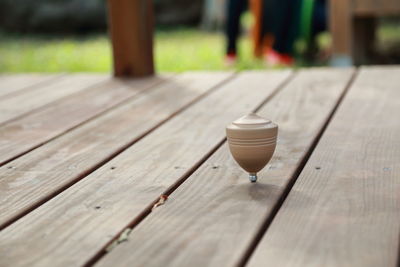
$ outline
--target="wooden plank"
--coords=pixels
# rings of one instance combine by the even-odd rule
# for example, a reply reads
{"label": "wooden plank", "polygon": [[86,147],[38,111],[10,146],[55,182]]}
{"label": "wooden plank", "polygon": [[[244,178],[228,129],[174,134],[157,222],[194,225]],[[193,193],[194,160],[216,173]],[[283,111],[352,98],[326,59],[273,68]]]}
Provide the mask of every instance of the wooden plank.
{"label": "wooden plank", "polygon": [[360,17],[360,16],[364,17],[369,16],[369,17],[373,16],[377,17],[380,16],[384,16],[399,15],[400,13],[400,1],[396,0],[375,0],[369,1],[361,0],[357,0],[354,4],[354,13],[355,15]]}
{"label": "wooden plank", "polygon": [[230,76],[230,73],[188,73],[172,79],[156,88],[148,91],[129,102],[95,119],[35,150],[3,166],[0,170],[0,217],[0,229],[33,208],[45,201],[64,188],[75,182],[109,159],[156,126],[173,115],[182,108]]}
{"label": "wooden plank", "polygon": [[398,16],[400,13],[400,7],[397,2],[390,6],[384,8],[370,9],[359,8],[354,10],[355,15],[359,17],[369,17],[373,16],[377,17],[388,16]]}
{"label": "wooden plank", "polygon": [[153,52],[153,6],[151,0],[108,0],[109,22],[113,49],[114,71],[114,76],[146,76],[154,73]]}
{"label": "wooden plank", "polygon": [[266,262],[273,266],[397,266],[398,260],[400,217],[400,144],[399,139],[400,127],[398,114],[400,114],[400,92],[398,87],[400,80],[400,67],[394,68],[373,68],[363,69],[332,120],[283,205],[257,248],[248,266],[265,266]]}
{"label": "wooden plank", "polygon": [[0,98],[7,95],[16,93],[24,89],[28,89],[33,86],[37,86],[47,82],[49,82],[58,78],[62,75],[34,74],[4,74],[0,76]]}
{"label": "wooden plank", "polygon": [[279,124],[278,146],[271,164],[260,173],[259,181],[255,184],[250,183],[246,173],[238,167],[230,155],[228,148],[225,144],[176,190],[169,197],[166,203],[153,211],[149,216],[130,233],[128,242],[122,243],[103,258],[96,266],[159,266],[238,266],[246,251],[285,190],[336,104],[352,74],[351,70],[314,69],[301,71],[290,84],[257,113],[268,118]]}
{"label": "wooden plank", "polygon": [[113,79],[94,87],[61,99],[37,111],[10,122],[0,127],[0,166],[21,155],[68,131],[91,118],[98,115],[123,102],[128,101],[142,91],[163,81],[167,76],[162,77],[157,77],[146,79],[125,80],[119,79]]}
{"label": "wooden plank", "polygon": [[0,100],[0,124],[33,111],[63,97],[75,93],[106,80],[109,77],[104,75],[84,74],[75,74],[61,77],[54,82],[37,87],[31,88],[33,90],[24,90],[24,92],[20,94],[7,96]]}
{"label": "wooden plank", "polygon": [[[176,116],[94,172],[57,196],[0,232],[0,253],[5,264],[15,266],[27,264],[33,266],[42,266],[48,264],[60,266],[71,266],[82,265],[97,253],[127,225],[134,219],[140,217],[144,209],[162,193],[184,177],[224,140],[224,125],[229,121],[251,110],[264,101],[284,79],[288,77],[289,71],[282,72],[253,72],[243,74]],[[157,109],[166,100],[160,99],[152,105]],[[150,116],[162,113],[162,108]],[[176,95],[172,97],[170,104],[177,99]],[[149,114],[147,109],[143,115]],[[202,81],[209,80],[205,77]],[[132,130],[127,131],[130,135]]]}

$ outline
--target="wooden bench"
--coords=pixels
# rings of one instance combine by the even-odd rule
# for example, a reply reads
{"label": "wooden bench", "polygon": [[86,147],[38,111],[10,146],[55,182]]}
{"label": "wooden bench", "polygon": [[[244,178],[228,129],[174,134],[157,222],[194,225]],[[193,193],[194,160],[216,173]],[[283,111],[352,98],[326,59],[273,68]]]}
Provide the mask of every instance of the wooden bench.
{"label": "wooden bench", "polygon": [[400,0],[330,0],[330,30],[332,35],[333,47],[333,53],[332,64],[337,66],[357,64],[358,65],[368,63],[368,58],[372,51],[375,38],[375,30],[376,18],[380,16],[400,15]]}

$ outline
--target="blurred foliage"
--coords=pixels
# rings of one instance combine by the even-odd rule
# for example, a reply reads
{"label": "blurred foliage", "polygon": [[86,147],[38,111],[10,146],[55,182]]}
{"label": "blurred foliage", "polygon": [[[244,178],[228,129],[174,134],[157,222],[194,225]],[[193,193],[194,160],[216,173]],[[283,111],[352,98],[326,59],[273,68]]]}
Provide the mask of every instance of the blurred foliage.
{"label": "blurred foliage", "polygon": [[166,26],[187,25],[198,25],[200,21],[202,16],[203,6],[203,0],[153,0],[154,6],[155,17],[157,25]]}
{"label": "blurred foliage", "polygon": [[383,62],[387,64],[400,64],[400,17],[392,17],[388,18],[380,19],[380,24],[384,26],[378,28],[377,35],[379,41],[376,45],[376,50],[378,51],[375,56],[379,62]]}
{"label": "blurred foliage", "polygon": [[9,31],[18,32],[83,32],[106,29],[106,12],[104,0],[37,0],[33,1],[25,0],[0,0],[0,26],[4,29]]}
{"label": "blurred foliage", "polygon": [[[4,0],[0,0],[0,27],[3,31],[7,31],[23,33],[55,33],[59,34],[68,33],[81,33],[105,31],[107,27],[106,12],[106,0]],[[156,22],[159,25],[194,25],[200,22],[202,14],[203,0],[154,0],[154,6]]]}

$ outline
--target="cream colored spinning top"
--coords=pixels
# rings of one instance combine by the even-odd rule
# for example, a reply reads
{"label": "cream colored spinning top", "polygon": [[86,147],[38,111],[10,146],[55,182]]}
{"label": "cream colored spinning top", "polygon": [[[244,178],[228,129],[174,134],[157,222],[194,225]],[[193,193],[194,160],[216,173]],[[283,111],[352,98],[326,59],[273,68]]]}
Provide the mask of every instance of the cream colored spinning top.
{"label": "cream colored spinning top", "polygon": [[231,154],[237,163],[245,170],[249,173],[249,178],[251,182],[257,182],[257,172],[264,168],[266,164],[270,161],[275,149],[278,130],[278,126],[270,121],[261,117],[254,113],[252,113],[236,120],[226,127],[227,138]]}

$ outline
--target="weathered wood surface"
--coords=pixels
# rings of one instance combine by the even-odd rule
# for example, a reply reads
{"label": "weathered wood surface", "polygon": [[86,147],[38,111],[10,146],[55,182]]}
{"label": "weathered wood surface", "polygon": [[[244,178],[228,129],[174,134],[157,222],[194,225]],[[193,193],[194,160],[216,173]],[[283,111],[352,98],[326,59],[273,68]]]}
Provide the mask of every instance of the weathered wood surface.
{"label": "weathered wood surface", "polygon": [[[0,168],[0,266],[119,266],[216,266],[396,266],[398,262],[400,223],[399,139],[400,127],[398,120],[400,105],[398,85],[400,74],[400,67],[363,68],[331,119],[328,119],[352,74],[351,70],[325,69],[300,70],[295,76],[287,72],[246,72],[233,75],[229,73],[185,73],[160,82],[155,78],[130,83],[108,79],[60,97],[50,96],[41,104],[35,93],[55,84],[64,83],[63,90],[68,91],[71,87],[59,77],[30,85],[24,89],[17,86],[0,98],[0,106],[5,100],[33,96],[26,105],[34,104],[23,113],[0,125],[0,132],[9,129],[0,138],[7,147],[0,150],[0,154],[7,153],[19,145],[35,144],[22,140],[29,137],[38,143]],[[270,164],[261,174],[257,184],[250,184],[245,173],[233,162],[224,143],[224,126],[232,120],[261,105],[260,114],[277,122],[280,127],[277,151]],[[107,253],[105,249],[112,241],[124,237],[129,239]],[[158,206],[164,194],[169,195],[164,205]]]}
{"label": "weathered wood surface", "polygon": [[62,76],[60,75],[28,74],[4,74],[0,76],[0,98],[6,96],[13,94],[16,94],[22,90],[27,89],[31,90],[33,86],[43,85],[44,84],[53,81]]}
{"label": "weathered wood surface", "polygon": [[295,174],[341,96],[352,75],[352,69],[344,70],[317,69],[300,72],[289,84],[260,110],[258,114],[267,117],[279,125],[279,136],[277,150],[271,163],[259,175],[259,181],[255,184],[248,183],[247,174],[236,165],[225,144],[178,188],[169,197],[166,203],[153,211],[150,215],[129,234],[129,242],[122,243],[100,260],[97,266],[234,266],[240,263],[246,251],[251,245],[255,237]]}
{"label": "weathered wood surface", "polygon": [[0,168],[0,225],[0,229],[22,215],[43,202],[59,191],[82,178],[156,126],[173,115],[183,107],[197,98],[230,76],[230,73],[189,73],[173,78],[160,86],[137,97],[125,104],[99,117],[19,158],[7,164]]}
{"label": "weathered wood surface", "polygon": [[400,126],[399,120],[400,108],[400,67],[394,68],[371,68],[363,69],[326,130],[302,172],[260,243],[250,261],[248,266],[263,266],[267,263],[271,266],[397,266],[399,257],[400,201],[400,144],[399,140]]}
{"label": "weathered wood surface", "polygon": [[[145,209],[163,193],[167,191],[188,174],[224,140],[224,124],[262,104],[288,76],[289,72],[251,72],[244,73],[179,114],[91,174],[0,232],[0,253],[5,264],[15,266],[41,266],[45,265],[68,266],[81,265],[88,261],[132,221],[139,220]],[[154,106],[172,103],[160,98],[159,103],[153,102]],[[148,114],[148,109],[138,116]],[[37,159],[38,164],[43,160]],[[79,168],[78,162],[75,167]]]}
{"label": "weathered wood surface", "polygon": [[6,96],[0,99],[0,124],[1,124],[12,119],[33,111],[38,108],[42,107],[58,99],[86,89],[91,86],[98,84],[106,80],[108,78],[104,75],[84,74],[73,74],[55,79],[53,82],[45,83],[41,86],[34,87],[29,90],[24,90],[23,92]]}
{"label": "weathered wood surface", "polygon": [[0,126],[0,166],[9,161],[35,148],[64,133],[94,117],[125,101],[129,101],[133,97],[144,90],[153,86],[165,80],[167,76],[144,79],[128,80],[116,79],[107,81],[87,90],[68,96],[45,107],[27,115]]}

